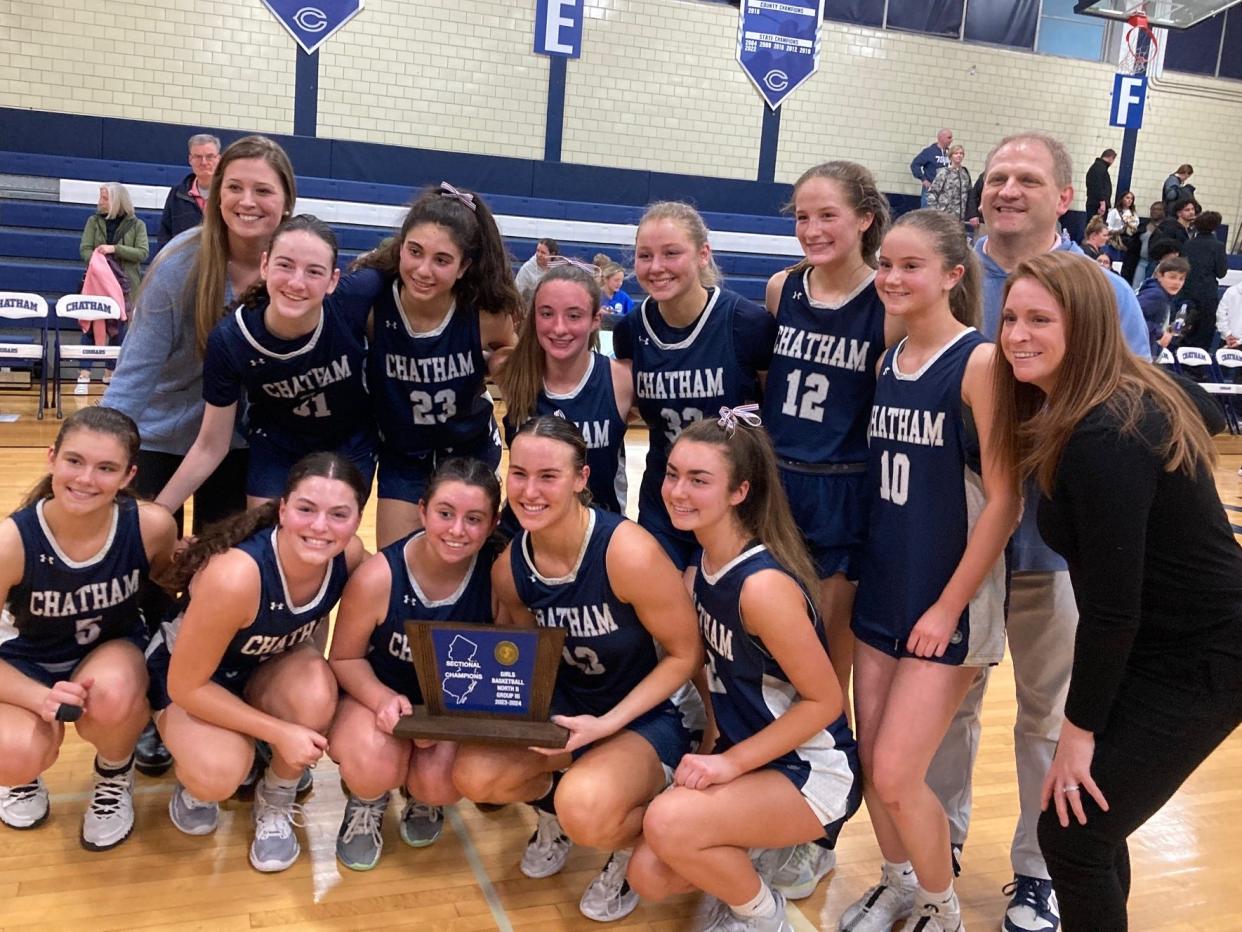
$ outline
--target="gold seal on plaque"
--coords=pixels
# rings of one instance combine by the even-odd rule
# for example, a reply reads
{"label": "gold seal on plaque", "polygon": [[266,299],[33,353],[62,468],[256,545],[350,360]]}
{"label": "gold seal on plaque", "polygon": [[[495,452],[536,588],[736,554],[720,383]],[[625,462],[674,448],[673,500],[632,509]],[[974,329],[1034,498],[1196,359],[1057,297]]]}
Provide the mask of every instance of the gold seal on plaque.
{"label": "gold seal on plaque", "polygon": [[498,642],[494,649],[494,657],[496,661],[505,666],[509,666],[515,663],[519,656],[519,650],[517,646],[514,642],[507,640]]}

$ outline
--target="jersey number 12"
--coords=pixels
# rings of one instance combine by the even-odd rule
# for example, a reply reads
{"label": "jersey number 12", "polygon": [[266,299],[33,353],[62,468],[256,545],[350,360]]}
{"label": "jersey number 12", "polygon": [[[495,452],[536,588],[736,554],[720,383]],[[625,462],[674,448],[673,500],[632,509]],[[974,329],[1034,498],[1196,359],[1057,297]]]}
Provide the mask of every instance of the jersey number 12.
{"label": "jersey number 12", "polygon": [[[829,380],[822,373],[807,373],[804,380],[802,370],[796,369],[789,372],[787,378],[788,386],[786,398],[781,408],[782,414],[793,417],[798,417],[822,423],[824,415],[823,403],[829,388]],[[799,402],[800,381],[804,391]]]}

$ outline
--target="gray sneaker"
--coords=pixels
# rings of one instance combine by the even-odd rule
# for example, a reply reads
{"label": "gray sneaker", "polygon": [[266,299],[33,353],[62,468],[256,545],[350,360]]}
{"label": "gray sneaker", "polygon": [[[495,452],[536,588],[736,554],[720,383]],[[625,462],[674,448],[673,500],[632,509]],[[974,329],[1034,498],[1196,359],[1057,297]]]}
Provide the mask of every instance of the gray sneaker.
{"label": "gray sneaker", "polygon": [[295,803],[293,791],[272,791],[261,780],[255,788],[253,813],[255,832],[249,855],[250,864],[257,870],[263,872],[275,872],[282,871],[292,866],[300,854],[300,845],[294,831],[294,826],[304,826],[303,809]]}
{"label": "gray sneaker", "polygon": [[134,821],[133,796],[133,762],[123,772],[104,775],[96,771],[93,794],[84,816],[80,837],[81,847],[91,851],[103,851],[111,849],[126,840],[132,832]]}
{"label": "gray sneaker", "polygon": [[411,797],[407,801],[402,812],[399,833],[400,837],[407,845],[417,848],[431,845],[441,836],[443,825],[443,807],[426,805]]}
{"label": "gray sneaker", "polygon": [[808,843],[788,848],[769,850],[762,853],[755,863],[756,869],[773,888],[781,891],[788,900],[801,900],[811,896],[822,878],[836,866],[835,852],[813,843]]}
{"label": "gray sneaker", "polygon": [[174,826],[182,832],[189,835],[203,835],[211,833],[217,828],[219,819],[219,803],[198,800],[178,781],[169,802],[169,816]]}
{"label": "gray sneaker", "polygon": [[0,822],[13,829],[26,830],[38,827],[48,818],[50,808],[48,790],[40,777],[30,783],[10,787],[0,786]]}
{"label": "gray sneaker", "polygon": [[520,863],[520,870],[525,876],[535,879],[539,879],[554,875],[563,868],[573,844],[565,834],[556,816],[541,810],[536,810],[538,819],[537,827],[528,842]]}
{"label": "gray sneaker", "polygon": [[775,909],[772,915],[764,917],[745,917],[739,916],[725,904],[720,904],[723,908],[715,910],[713,914],[715,924],[704,928],[704,932],[769,932],[794,932],[793,927],[786,917],[786,897],[778,890],[772,889]]}
{"label": "gray sneaker", "polygon": [[357,871],[366,871],[375,867],[381,856],[383,847],[382,826],[390,795],[386,792],[381,798],[369,802],[352,795],[348,796],[336,843],[336,856],[345,867]]}
{"label": "gray sneaker", "polygon": [[880,883],[871,887],[861,898],[845,910],[839,921],[839,932],[889,932],[896,923],[911,915],[914,909],[915,891],[915,878],[912,870],[906,875],[894,872],[885,864]]}
{"label": "gray sneaker", "polygon": [[602,870],[590,883],[580,898],[580,910],[586,917],[599,922],[613,921],[626,917],[636,909],[640,900],[639,895],[630,888],[626,876],[629,861],[633,852],[633,848],[614,851]]}

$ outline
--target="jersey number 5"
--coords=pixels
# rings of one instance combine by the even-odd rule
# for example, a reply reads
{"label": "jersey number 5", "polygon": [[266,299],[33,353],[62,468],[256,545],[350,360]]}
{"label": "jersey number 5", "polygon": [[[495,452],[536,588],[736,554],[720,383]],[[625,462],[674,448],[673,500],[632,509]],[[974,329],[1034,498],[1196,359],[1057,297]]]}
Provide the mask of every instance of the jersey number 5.
{"label": "jersey number 5", "polygon": [[881,464],[881,476],[880,495],[883,500],[890,501],[895,505],[902,506],[907,502],[910,465],[909,457],[903,453],[893,453],[890,464],[889,451],[882,451]]}
{"label": "jersey number 5", "polygon": [[[821,373],[808,373],[803,380],[802,370],[796,369],[789,373],[787,379],[788,385],[787,394],[781,410],[784,415],[810,420],[822,423],[824,414],[823,403],[829,388],[829,380]],[[800,383],[804,392],[799,406],[798,399]]]}
{"label": "jersey number 5", "polygon": [[79,620],[76,622],[75,639],[79,645],[88,645],[97,640],[101,633],[100,623],[104,620],[102,615]]}
{"label": "jersey number 5", "polygon": [[[434,397],[426,392],[414,391],[410,394],[413,421],[415,425],[433,425],[437,423],[445,423],[456,414],[455,391],[446,389],[436,392]],[[434,410],[438,407],[439,411]]]}

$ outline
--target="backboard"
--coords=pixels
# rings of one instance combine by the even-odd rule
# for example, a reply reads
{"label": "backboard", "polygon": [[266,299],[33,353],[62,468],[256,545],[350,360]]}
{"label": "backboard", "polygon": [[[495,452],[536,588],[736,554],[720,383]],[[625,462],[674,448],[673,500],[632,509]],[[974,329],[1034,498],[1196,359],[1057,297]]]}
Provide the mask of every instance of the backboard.
{"label": "backboard", "polygon": [[1242,0],[1143,0],[1077,0],[1074,9],[1075,13],[1126,22],[1133,13],[1140,11],[1145,12],[1151,27],[1160,27],[1179,30],[1187,29],[1212,16],[1239,4]]}

